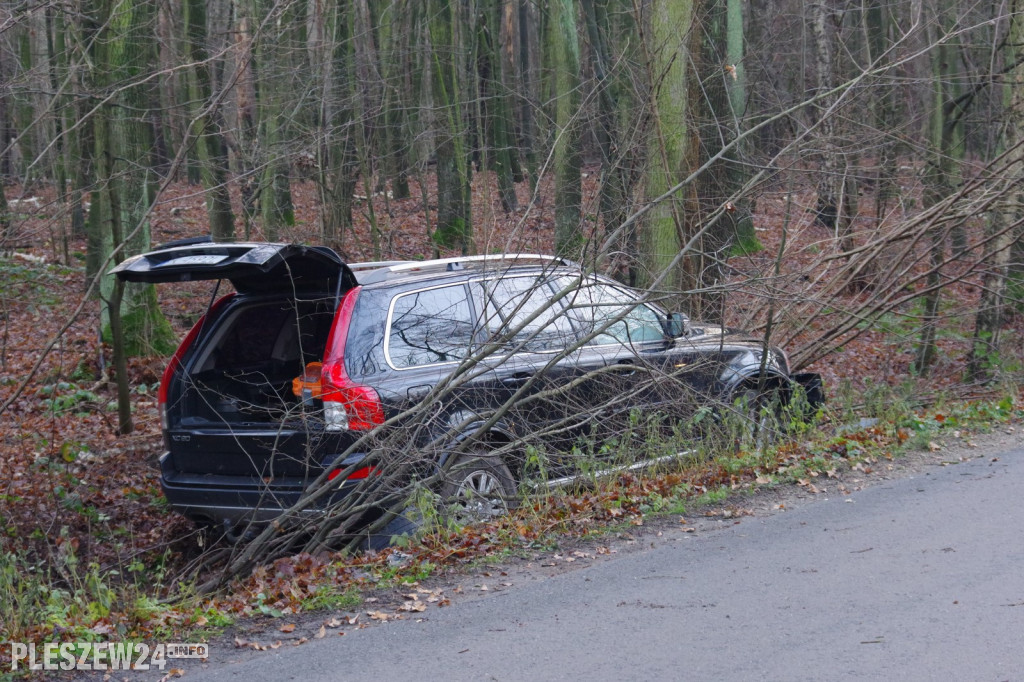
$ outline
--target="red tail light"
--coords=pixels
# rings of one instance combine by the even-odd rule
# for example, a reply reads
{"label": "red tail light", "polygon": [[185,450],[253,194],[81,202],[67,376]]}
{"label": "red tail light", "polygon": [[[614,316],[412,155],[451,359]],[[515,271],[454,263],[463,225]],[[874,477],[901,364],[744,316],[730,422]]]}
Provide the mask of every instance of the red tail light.
{"label": "red tail light", "polygon": [[352,316],[361,288],[355,287],[346,293],[337,311],[328,341],[321,377],[321,397],[324,403],[325,429],[332,431],[352,430],[359,431],[370,430],[385,421],[382,403],[376,391],[369,387],[355,383],[348,376],[344,365],[345,347]]}
{"label": "red tail light", "polygon": [[162,376],[158,394],[158,401],[164,428],[167,429],[165,406],[167,401],[170,382],[180,367],[185,354],[194,342],[208,317],[210,317],[226,304],[236,294],[230,293],[218,299],[190,330],[169,361]]}
{"label": "red tail light", "polygon": [[[359,480],[368,478],[372,474],[379,475],[375,467],[367,466],[355,470],[345,478],[348,480]],[[328,480],[332,481],[339,476],[342,470],[340,469],[335,469],[328,474]]]}

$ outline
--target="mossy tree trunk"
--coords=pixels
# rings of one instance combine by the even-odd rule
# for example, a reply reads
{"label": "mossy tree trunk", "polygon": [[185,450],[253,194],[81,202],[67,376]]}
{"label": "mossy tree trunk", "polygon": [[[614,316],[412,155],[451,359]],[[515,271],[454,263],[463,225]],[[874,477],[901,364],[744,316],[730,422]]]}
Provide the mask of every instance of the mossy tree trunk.
{"label": "mossy tree trunk", "polygon": [[481,107],[484,120],[480,122],[485,132],[483,138],[490,151],[488,155],[491,168],[494,172],[499,195],[503,210],[508,213],[518,209],[514,178],[518,166],[518,162],[512,126],[511,103],[506,85],[507,79],[505,75],[506,63],[502,58],[501,39],[509,35],[502,29],[504,18],[501,5],[512,6],[497,0],[489,0],[482,5],[477,30],[477,74],[479,78],[482,98]]}
{"label": "mossy tree trunk", "polygon": [[673,292],[694,290],[696,283],[689,253],[682,260],[677,257],[693,236],[690,232],[694,211],[695,189],[693,182],[679,189],[673,189],[688,176],[695,157],[694,133],[689,115],[689,49],[692,39],[694,4],[692,0],[659,0],[652,3],[644,28],[651,35],[645,46],[650,97],[651,131],[648,137],[648,162],[645,186],[646,201],[657,202],[648,213],[638,241],[639,259],[638,284],[645,286],[664,273],[661,288]]}
{"label": "mossy tree trunk", "polygon": [[545,98],[552,110],[548,117],[552,123],[549,133],[552,163],[555,180],[555,249],[558,254],[577,259],[581,257],[584,238],[582,227],[582,184],[581,180],[582,160],[580,145],[582,123],[580,108],[580,54],[577,24],[577,7],[574,0],[552,0],[547,7],[548,14],[545,24],[544,66]]}
{"label": "mossy tree trunk", "polygon": [[690,108],[696,129],[696,164],[707,167],[696,180],[697,215],[690,220],[692,233],[696,227],[704,230],[698,253],[694,253],[696,283],[701,292],[691,306],[692,313],[702,319],[722,323],[724,314],[725,296],[715,288],[723,278],[723,267],[733,248],[743,252],[757,251],[760,247],[754,232],[749,203],[743,195],[743,188],[748,174],[735,144],[740,131],[744,94],[739,89],[738,62],[742,60],[742,13],[728,12],[727,0],[708,0],[695,9],[694,25],[699,27],[691,44]]}
{"label": "mossy tree trunk", "polygon": [[[97,85],[105,89],[116,88],[115,106],[102,108],[97,122],[96,157],[103,156],[101,193],[108,196],[97,212],[101,221],[102,260],[112,253],[114,263],[150,248],[149,214],[156,199],[157,185],[154,122],[150,112],[160,106],[156,81],[146,78],[156,67],[156,43],[151,39],[155,30],[156,4],[151,0],[135,0],[115,7],[102,5],[107,24],[102,41],[97,41]],[[101,288],[102,298],[106,303],[104,311],[104,337],[114,339],[125,356],[169,355],[176,346],[176,336],[159,308],[153,285],[132,284],[122,285],[105,276]]]}

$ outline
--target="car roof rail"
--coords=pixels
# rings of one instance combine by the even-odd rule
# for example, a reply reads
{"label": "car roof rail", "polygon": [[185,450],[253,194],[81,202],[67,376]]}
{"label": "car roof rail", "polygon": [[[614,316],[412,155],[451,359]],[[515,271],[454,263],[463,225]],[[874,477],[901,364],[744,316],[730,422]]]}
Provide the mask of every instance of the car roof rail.
{"label": "car roof rail", "polygon": [[412,262],[413,261],[401,260],[393,260],[391,261],[383,261],[367,262],[349,263],[347,264],[350,269],[354,271],[379,269]]}
{"label": "car roof rail", "polygon": [[489,263],[508,263],[512,265],[531,262],[540,263],[549,263],[565,266],[575,266],[574,262],[561,257],[541,254],[485,254],[487,255],[464,256],[421,261],[391,261],[348,264],[353,271],[371,271],[359,278],[361,283],[367,284],[387,280],[393,275],[412,272],[428,272],[457,271],[485,265]]}

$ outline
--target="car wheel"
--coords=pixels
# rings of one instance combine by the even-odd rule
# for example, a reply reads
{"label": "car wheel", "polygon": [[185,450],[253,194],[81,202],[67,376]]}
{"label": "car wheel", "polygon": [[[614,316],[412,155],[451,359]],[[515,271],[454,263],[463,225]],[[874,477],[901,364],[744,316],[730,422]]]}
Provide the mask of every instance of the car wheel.
{"label": "car wheel", "polygon": [[396,537],[416,535],[423,523],[422,517],[415,513],[408,510],[397,515],[375,533],[368,535],[362,544],[362,549],[377,550],[382,550],[394,545]]}
{"label": "car wheel", "polygon": [[497,456],[484,453],[466,453],[458,457],[447,470],[441,492],[442,503],[449,519],[460,525],[489,520],[506,514],[516,506],[516,485],[508,468]]}

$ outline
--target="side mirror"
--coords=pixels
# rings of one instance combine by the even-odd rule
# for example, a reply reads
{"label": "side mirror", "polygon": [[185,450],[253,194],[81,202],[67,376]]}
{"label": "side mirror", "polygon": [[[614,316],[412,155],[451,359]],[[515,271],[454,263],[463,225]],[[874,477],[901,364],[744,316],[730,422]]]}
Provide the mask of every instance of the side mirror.
{"label": "side mirror", "polygon": [[689,334],[690,328],[689,319],[684,313],[674,312],[668,314],[664,324],[665,332],[669,337],[675,338]]}

